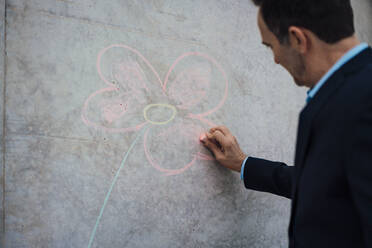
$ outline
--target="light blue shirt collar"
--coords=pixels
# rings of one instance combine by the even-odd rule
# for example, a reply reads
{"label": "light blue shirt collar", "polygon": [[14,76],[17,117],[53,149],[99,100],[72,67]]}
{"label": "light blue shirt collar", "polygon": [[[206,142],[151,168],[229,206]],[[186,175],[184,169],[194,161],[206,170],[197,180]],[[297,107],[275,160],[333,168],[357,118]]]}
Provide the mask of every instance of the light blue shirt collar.
{"label": "light blue shirt collar", "polygon": [[368,47],[368,43],[361,43],[350,50],[339,59],[333,66],[320,80],[314,87],[307,92],[307,97],[306,101],[309,102],[330,77],[339,69],[349,61]]}

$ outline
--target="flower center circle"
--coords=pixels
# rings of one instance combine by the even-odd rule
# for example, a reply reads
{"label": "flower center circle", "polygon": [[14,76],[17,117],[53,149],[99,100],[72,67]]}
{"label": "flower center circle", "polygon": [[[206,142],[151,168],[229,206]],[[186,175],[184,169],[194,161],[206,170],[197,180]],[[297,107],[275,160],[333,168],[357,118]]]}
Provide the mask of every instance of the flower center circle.
{"label": "flower center circle", "polygon": [[[150,104],[145,107],[143,111],[145,120],[152,124],[157,125],[164,125],[168,123],[173,120],[177,112],[176,108],[173,106],[172,105],[159,103],[160,104]],[[155,112],[150,115],[158,118],[160,117],[161,119],[164,115],[164,111],[161,111],[159,114],[159,111],[152,111],[153,107],[154,109],[156,107],[161,107],[172,111],[172,113],[169,118],[163,121],[161,120],[151,120],[148,116],[148,112]]]}

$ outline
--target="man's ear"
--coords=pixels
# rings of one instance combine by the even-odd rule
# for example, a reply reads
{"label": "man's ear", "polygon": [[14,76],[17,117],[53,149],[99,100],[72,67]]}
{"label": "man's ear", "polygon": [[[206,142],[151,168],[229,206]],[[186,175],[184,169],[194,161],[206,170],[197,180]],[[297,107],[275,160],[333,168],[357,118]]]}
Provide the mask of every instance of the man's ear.
{"label": "man's ear", "polygon": [[294,26],[290,26],[288,30],[289,34],[289,40],[290,46],[298,52],[302,54],[306,53],[307,52],[309,48],[310,42],[309,38],[305,30],[301,28]]}

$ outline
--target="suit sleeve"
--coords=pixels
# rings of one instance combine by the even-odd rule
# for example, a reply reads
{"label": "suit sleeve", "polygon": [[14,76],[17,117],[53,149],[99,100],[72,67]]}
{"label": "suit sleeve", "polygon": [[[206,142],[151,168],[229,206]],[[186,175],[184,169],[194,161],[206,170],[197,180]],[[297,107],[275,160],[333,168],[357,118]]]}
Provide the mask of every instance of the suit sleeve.
{"label": "suit sleeve", "polygon": [[246,188],[259,191],[271,193],[291,199],[292,195],[292,186],[294,171],[294,166],[287,166],[286,164],[279,162],[274,162],[262,159],[251,157],[249,157],[246,161],[244,168],[244,184]]}
{"label": "suit sleeve", "polygon": [[372,106],[366,111],[364,112],[361,118],[353,128],[351,132],[353,137],[352,142],[350,142],[349,152],[350,156],[346,164],[346,174],[351,196],[359,217],[363,232],[365,247],[372,247],[372,171]]}

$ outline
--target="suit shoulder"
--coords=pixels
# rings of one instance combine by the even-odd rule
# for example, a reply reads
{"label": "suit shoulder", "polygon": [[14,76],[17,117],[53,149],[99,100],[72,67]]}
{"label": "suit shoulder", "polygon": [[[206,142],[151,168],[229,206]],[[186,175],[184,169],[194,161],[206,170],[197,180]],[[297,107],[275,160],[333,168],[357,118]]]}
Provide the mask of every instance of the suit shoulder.
{"label": "suit shoulder", "polygon": [[349,98],[354,99],[352,98],[358,99],[362,102],[368,101],[372,103],[372,61],[371,63],[364,65],[361,69],[356,72],[351,73],[347,75],[345,75],[346,77],[345,87],[343,87],[346,94],[347,94],[347,98]]}

